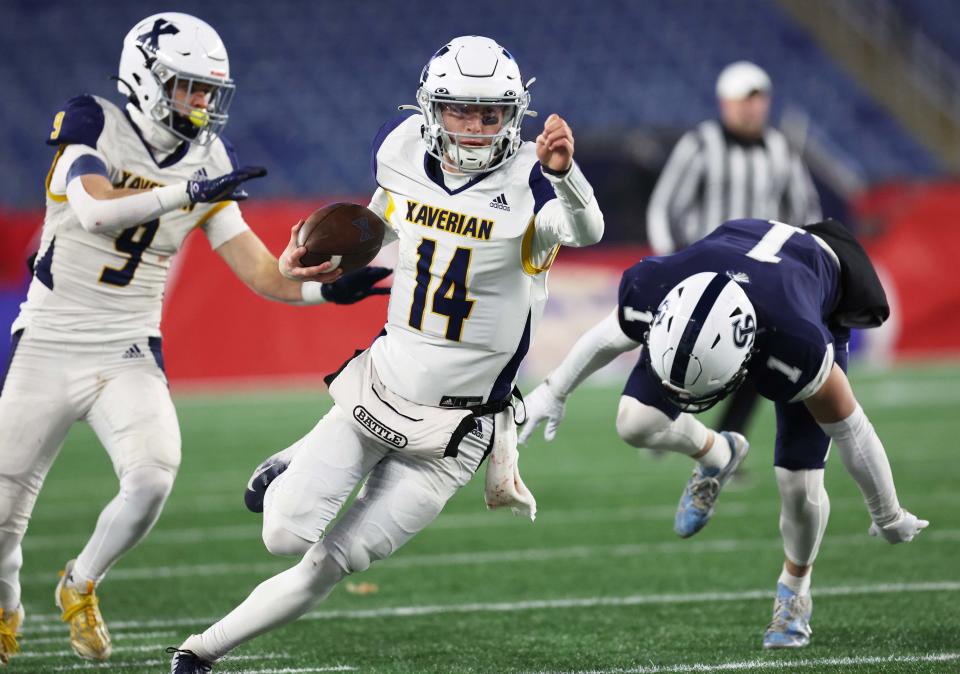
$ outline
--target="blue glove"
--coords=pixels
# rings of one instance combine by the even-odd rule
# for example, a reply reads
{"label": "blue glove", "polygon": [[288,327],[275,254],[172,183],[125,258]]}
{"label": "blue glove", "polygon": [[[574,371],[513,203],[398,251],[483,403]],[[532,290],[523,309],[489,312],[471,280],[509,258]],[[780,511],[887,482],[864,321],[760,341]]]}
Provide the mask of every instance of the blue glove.
{"label": "blue glove", "polygon": [[332,283],[324,283],[321,287],[321,294],[327,302],[338,304],[352,304],[360,301],[372,295],[386,295],[390,293],[390,288],[374,286],[392,273],[392,269],[381,267],[364,267],[344,275]]}
{"label": "blue glove", "polygon": [[242,201],[248,197],[247,192],[241,188],[241,184],[248,180],[265,176],[267,172],[265,167],[247,166],[215,178],[188,181],[186,190],[192,203],[210,203],[228,200]]}

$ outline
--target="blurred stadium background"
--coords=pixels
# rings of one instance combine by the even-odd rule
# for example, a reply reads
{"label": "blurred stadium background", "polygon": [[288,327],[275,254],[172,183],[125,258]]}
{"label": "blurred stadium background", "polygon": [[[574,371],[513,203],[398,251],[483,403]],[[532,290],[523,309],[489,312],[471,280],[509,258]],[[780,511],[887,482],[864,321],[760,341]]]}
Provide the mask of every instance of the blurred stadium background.
{"label": "blurred stadium background", "polygon": [[[44,144],[53,116],[68,98],[87,91],[121,102],[113,83],[123,35],[141,17],[167,8],[197,14],[221,32],[239,88],[226,132],[244,163],[266,165],[271,175],[252,185],[244,215],[275,253],[281,250],[291,223],[329,200],[366,200],[375,187],[369,169],[370,140],[400,103],[412,103],[421,67],[434,51],[455,34],[487,34],[511,50],[533,85],[533,109],[566,115],[577,135],[577,158],[595,186],[608,223],[604,243],[590,250],[562,252],[551,274],[551,303],[525,370],[530,381],[552,368],[581,333],[611,309],[620,271],[646,253],[644,212],[659,170],[680,133],[717,112],[713,86],[720,68],[733,60],[750,59],[768,70],[774,82],[774,121],[803,152],[815,178],[826,215],[848,222],[865,243],[883,275],[895,309],[890,327],[859,344],[865,406],[888,441],[902,492],[920,501],[914,510],[945,529],[907,552],[880,550],[870,578],[882,583],[912,571],[908,579],[933,583],[957,580],[956,471],[941,470],[956,442],[960,367],[944,363],[960,358],[960,181],[960,3],[948,0],[601,0],[595,2],[490,0],[470,6],[437,0],[314,2],[238,0],[187,5],[152,2],[7,0],[0,4],[0,92],[0,327],[12,322],[29,280],[25,259],[34,251],[43,213],[43,182],[54,152]],[[180,635],[233,606],[264,573],[285,566],[262,551],[253,519],[238,511],[240,486],[255,460],[303,434],[329,400],[320,396],[320,377],[378,334],[386,302],[305,309],[271,304],[251,295],[196,235],[181,252],[167,291],[163,330],[167,367],[184,426],[184,471],[157,532],[120,565],[104,589],[106,616],[127,620],[117,629],[129,671],[161,671],[144,629],[178,644]],[[525,463],[545,510],[532,535],[525,522],[482,523],[476,484],[396,564],[369,572],[384,587],[378,607],[580,594],[584,581],[596,594],[772,589],[778,557],[775,492],[769,476],[726,499],[732,518],[710,526],[722,540],[681,548],[670,540],[670,513],[689,465],[675,457],[656,465],[623,451],[611,428],[621,362],[596,394],[571,413],[565,438],[548,451],[536,440]],[[660,663],[665,642],[699,662],[754,657],[769,609],[767,594],[730,596],[723,616],[667,599],[636,634],[639,599],[587,616],[460,614],[454,623],[428,612],[400,627],[389,614],[359,616],[363,598],[336,593],[331,612],[264,641],[287,666],[322,660],[384,671],[504,671]],[[44,599],[63,560],[90,530],[98,508],[116,489],[108,462],[87,429],[78,429],[51,475],[27,541],[26,596],[46,633],[60,629]],[[818,635],[833,656],[960,650],[955,581],[944,594],[916,594],[909,611],[895,594],[879,600],[859,597],[827,616],[840,630]],[[866,519],[852,483],[835,464],[835,512],[823,559],[836,595],[863,578]],[[362,628],[388,629],[394,654],[359,656],[351,646]],[[476,565],[511,547],[531,547],[504,576]],[[773,430],[769,409],[757,424],[754,463],[769,464]],[[52,651],[16,662],[19,671],[52,671],[71,660]],[[719,649],[681,633],[690,628],[719,639],[726,629],[747,635]],[[700,586],[693,569],[701,564],[740,570]],[[605,567],[586,566],[586,548],[550,553],[549,546],[578,544],[599,549]],[[882,671],[956,671],[956,658],[940,665],[892,664]],[[136,583],[158,576],[177,579],[153,596]],[[195,395],[210,390],[245,390],[243,396]],[[740,579],[753,561],[769,571]],[[866,364],[894,368],[887,373],[865,373]],[[487,651],[530,654],[493,659]],[[861,671],[849,663],[822,671]],[[567,518],[550,520],[548,505]]]}

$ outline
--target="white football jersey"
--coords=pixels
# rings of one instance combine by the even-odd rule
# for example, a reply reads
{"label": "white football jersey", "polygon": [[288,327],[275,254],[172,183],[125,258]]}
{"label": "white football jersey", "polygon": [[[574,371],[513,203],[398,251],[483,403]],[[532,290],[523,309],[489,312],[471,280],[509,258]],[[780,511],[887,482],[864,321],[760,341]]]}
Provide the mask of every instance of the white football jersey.
{"label": "white football jersey", "polygon": [[399,238],[398,260],[394,275],[385,334],[373,342],[372,355],[379,377],[390,389],[410,401],[433,406],[461,406],[503,400],[511,393],[520,363],[528,349],[547,300],[546,276],[561,238],[537,235],[537,212],[556,195],[551,184],[542,173],[533,142],[524,143],[506,166],[472,178],[455,189],[447,188],[437,161],[429,157],[421,137],[422,115],[401,118],[380,131],[374,146],[374,170],[379,187],[371,205]]}
{"label": "white football jersey", "polygon": [[59,161],[68,145],[83,145],[93,150],[105,163],[114,187],[144,188],[181,182],[200,177],[215,177],[234,170],[236,162],[231,148],[222,138],[204,147],[186,143],[165,160],[156,161],[127,113],[103,98],[82,95],[69,101],[64,111],[56,116],[49,143],[60,145],[46,181],[46,211],[40,246],[28,295],[11,330],[26,329],[34,338],[75,342],[90,342],[159,336],[162,298],[172,256],[179,250],[188,234],[197,226],[203,229],[214,248],[247,229],[235,202],[193,205],[167,213],[150,222],[140,223],[121,231],[94,233],[84,230],[66,198],[65,166],[57,170]]}

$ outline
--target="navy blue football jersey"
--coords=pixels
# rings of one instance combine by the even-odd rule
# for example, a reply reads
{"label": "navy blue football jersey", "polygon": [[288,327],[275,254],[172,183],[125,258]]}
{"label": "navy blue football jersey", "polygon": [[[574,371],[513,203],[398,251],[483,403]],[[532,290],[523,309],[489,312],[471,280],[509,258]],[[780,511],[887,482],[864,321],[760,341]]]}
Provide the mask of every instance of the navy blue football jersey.
{"label": "navy blue football jersey", "polygon": [[624,272],[619,289],[619,321],[624,334],[641,343],[662,300],[673,287],[689,276],[703,271],[724,274],[739,283],[753,304],[757,318],[755,350],[748,364],[748,373],[762,396],[775,401],[790,402],[812,394],[832,368],[835,342],[843,337],[832,334],[827,322],[840,297],[840,270],[835,255],[811,234],[800,228],[767,220],[744,219],[726,222],[708,236],[682,251],[668,256],[646,258]]}

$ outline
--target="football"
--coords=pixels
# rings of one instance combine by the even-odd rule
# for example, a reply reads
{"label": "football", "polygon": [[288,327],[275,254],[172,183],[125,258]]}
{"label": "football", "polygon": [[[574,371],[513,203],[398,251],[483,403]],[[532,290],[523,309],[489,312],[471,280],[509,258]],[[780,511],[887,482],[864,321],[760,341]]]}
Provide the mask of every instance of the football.
{"label": "football", "polygon": [[349,203],[334,203],[315,211],[307,217],[298,234],[298,243],[308,250],[300,259],[300,265],[306,267],[319,265],[330,260],[333,264],[333,269],[341,269],[346,273],[360,268],[372,261],[379,251],[383,240],[385,225],[379,216],[363,206]]}

